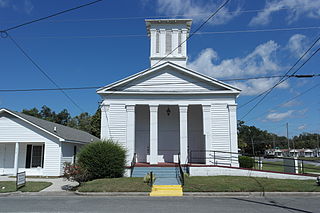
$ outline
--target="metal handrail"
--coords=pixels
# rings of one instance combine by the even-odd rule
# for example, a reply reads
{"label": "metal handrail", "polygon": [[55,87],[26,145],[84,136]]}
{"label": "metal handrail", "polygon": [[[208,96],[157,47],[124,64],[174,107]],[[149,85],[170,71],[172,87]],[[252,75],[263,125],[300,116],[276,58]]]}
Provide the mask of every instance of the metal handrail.
{"label": "metal handrail", "polygon": [[178,168],[179,170],[177,174],[179,178],[181,185],[184,186],[184,180],[185,182],[184,177],[184,173],[181,165],[180,154],[179,152],[178,159]]}
{"label": "metal handrail", "polygon": [[153,177],[154,175],[152,171],[148,174],[150,174],[150,182],[149,183],[150,187],[152,187],[154,183],[153,180],[154,178]]}
{"label": "metal handrail", "polygon": [[130,177],[132,177],[133,172],[136,162],[136,155],[138,154],[134,153],[133,158],[131,164],[131,168],[130,166],[131,170]]}
{"label": "metal handrail", "polygon": [[[254,164],[254,168],[257,161],[261,161],[261,156],[255,156],[249,155],[233,152],[222,151],[210,150],[190,150],[188,158],[189,160],[189,164],[196,163],[195,160],[205,160],[203,161],[210,160],[214,165],[218,165],[229,164],[225,162],[222,161],[238,160],[239,155],[240,156],[247,156],[253,158],[255,163]],[[307,165],[311,165],[305,162],[308,162],[319,163],[318,161],[314,160],[296,159],[288,157],[275,157],[275,159],[285,159],[296,160],[298,164],[300,174],[306,174],[311,173],[307,170],[315,171],[320,173],[320,168],[309,166]],[[285,168],[293,168],[293,167],[297,168],[298,167],[294,165],[284,164],[286,163],[279,164],[275,162],[268,162],[264,161],[262,165],[270,165],[277,166]],[[198,153],[208,153],[210,154],[205,154],[201,156],[195,154]]]}

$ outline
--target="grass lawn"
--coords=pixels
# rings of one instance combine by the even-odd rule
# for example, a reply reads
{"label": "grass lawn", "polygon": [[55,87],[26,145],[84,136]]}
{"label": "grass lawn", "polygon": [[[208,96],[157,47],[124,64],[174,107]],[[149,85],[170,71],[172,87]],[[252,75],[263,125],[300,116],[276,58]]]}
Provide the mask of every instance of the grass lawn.
{"label": "grass lawn", "polygon": [[[277,179],[259,178],[249,177],[227,176],[213,176],[209,177],[186,177],[185,180],[184,192],[253,192],[257,191],[258,192],[264,191],[269,192],[277,191],[282,192],[320,192],[320,186],[317,185],[315,180],[287,180]],[[112,179],[100,179],[91,181],[84,184],[78,188],[78,191],[83,192],[150,192],[151,188],[147,184],[143,183],[143,178],[116,178]]]}
{"label": "grass lawn", "polygon": [[78,191],[83,192],[149,192],[152,190],[151,189],[147,184],[143,182],[143,178],[139,178],[135,177],[136,178],[117,178],[99,179],[87,182],[82,184],[83,185],[78,188]]}
{"label": "grass lawn", "polygon": [[[272,171],[280,172],[284,172],[283,161],[278,161],[276,162],[263,162],[263,170]],[[318,166],[310,164],[304,163],[304,173],[320,173],[320,166]],[[255,169],[258,169],[258,163],[255,164]],[[301,169],[299,164],[299,172],[302,173]]]}
{"label": "grass lawn", "polygon": [[261,191],[272,192],[276,191],[279,192],[320,192],[320,186],[317,185],[315,180],[296,180],[276,179],[260,178],[250,177],[228,176],[213,176],[209,177],[189,177],[185,179],[184,192],[256,192],[254,191],[261,192]]}
{"label": "grass lawn", "polygon": [[[25,186],[18,189],[20,190],[17,191],[26,192],[38,192],[50,186],[53,183],[47,182],[27,182]],[[0,181],[0,193],[8,192],[12,192],[16,191],[16,182],[14,181]]]}

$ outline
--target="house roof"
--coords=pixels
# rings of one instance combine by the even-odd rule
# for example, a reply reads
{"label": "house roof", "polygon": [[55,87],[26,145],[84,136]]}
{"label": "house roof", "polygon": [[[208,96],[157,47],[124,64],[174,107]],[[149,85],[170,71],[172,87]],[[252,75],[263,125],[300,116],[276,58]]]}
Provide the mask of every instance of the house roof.
{"label": "house roof", "polygon": [[18,118],[27,122],[41,130],[49,134],[58,138],[63,141],[67,142],[84,143],[88,143],[100,139],[86,132],[59,124],[45,120],[41,119],[18,112],[2,108],[4,109],[0,109],[0,114],[4,112],[6,112]]}
{"label": "house roof", "polygon": [[[239,94],[241,90],[240,89],[228,84],[200,73],[185,67],[176,64],[168,61],[153,67],[147,69],[142,71],[123,79],[116,82],[110,84],[104,87],[98,89],[97,92],[99,94],[107,93],[112,91],[112,93],[116,93],[117,89],[115,88],[123,85],[127,85],[130,82],[139,78],[141,78],[151,73],[157,72],[159,70],[166,67],[170,67],[185,74],[206,82],[215,86],[219,86],[222,87],[230,93],[234,93]],[[221,91],[216,92],[221,94]],[[223,93],[228,93],[225,91],[223,91]]]}

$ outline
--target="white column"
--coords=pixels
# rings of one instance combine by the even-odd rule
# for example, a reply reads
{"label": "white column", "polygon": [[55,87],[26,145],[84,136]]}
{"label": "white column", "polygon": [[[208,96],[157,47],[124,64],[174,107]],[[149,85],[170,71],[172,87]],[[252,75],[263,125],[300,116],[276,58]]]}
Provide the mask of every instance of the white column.
{"label": "white column", "polygon": [[127,115],[127,132],[126,136],[127,136],[126,140],[127,152],[128,155],[127,160],[127,164],[130,165],[133,159],[134,154],[135,150],[134,151],[135,145],[135,105],[126,105]]}
{"label": "white column", "polygon": [[[159,35],[160,39],[160,43],[159,41],[160,45],[160,57],[164,57],[166,55],[165,51],[166,37],[166,33],[165,29],[160,29],[160,37]],[[163,61],[162,62],[163,64]]]}
{"label": "white column", "polygon": [[181,44],[182,42],[181,48],[181,52],[182,56],[188,57],[187,56],[187,45],[186,47],[187,43],[186,41],[187,37],[187,31],[188,33],[187,29],[182,29],[181,36]]}
{"label": "white column", "polygon": [[149,106],[150,108],[150,164],[158,164],[158,105],[151,105]]}
{"label": "white column", "polygon": [[188,105],[179,105],[180,121],[180,156],[181,164],[186,164],[188,159],[187,160],[188,152],[188,126],[187,119]]}
{"label": "white column", "polygon": [[212,150],[211,143],[211,105],[202,105],[203,117],[203,132],[205,139],[205,145],[206,153],[205,151],[206,160],[206,164],[212,164],[214,163],[210,162],[210,152],[207,151]]}
{"label": "white column", "polygon": [[156,53],[156,29],[150,29],[150,40],[151,44],[150,51],[150,57],[153,57]]}
{"label": "white column", "polygon": [[100,136],[101,140],[107,140],[111,138],[110,134],[109,119],[108,113],[109,109],[109,105],[102,105],[101,108],[101,125]]}
{"label": "white column", "polygon": [[[229,123],[230,129],[229,127],[230,135],[230,152],[234,153],[238,153],[238,149],[237,132],[237,122],[236,111],[237,105],[235,104],[230,104],[229,106],[228,104],[229,118]],[[233,166],[238,167],[239,165],[238,158],[239,157],[235,154],[230,155],[232,156],[231,166]]]}
{"label": "white column", "polygon": [[177,56],[178,54],[178,44],[179,46],[178,41],[178,29],[172,29],[172,50],[174,50],[172,54],[173,56]]}
{"label": "white column", "polygon": [[14,175],[17,175],[18,171],[18,167],[19,153],[19,144],[17,141],[15,144],[15,149],[14,164]]}

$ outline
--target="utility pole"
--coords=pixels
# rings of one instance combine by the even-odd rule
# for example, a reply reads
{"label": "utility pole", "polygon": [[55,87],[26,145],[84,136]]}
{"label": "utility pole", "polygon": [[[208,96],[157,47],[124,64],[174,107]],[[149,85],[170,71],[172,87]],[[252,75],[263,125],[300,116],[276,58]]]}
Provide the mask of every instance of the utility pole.
{"label": "utility pole", "polygon": [[320,154],[320,145],[319,138],[319,134],[317,134],[317,138],[318,148],[316,156],[319,157],[320,157],[319,152]]}
{"label": "utility pole", "polygon": [[255,152],[254,147],[253,137],[251,136],[252,149],[253,155],[254,156],[255,156]]}
{"label": "utility pole", "polygon": [[273,135],[273,149],[276,149],[275,144],[275,135]]}
{"label": "utility pole", "polygon": [[288,127],[288,123],[286,123],[286,130],[287,136],[288,150],[288,155],[290,155],[290,147],[289,136]]}

